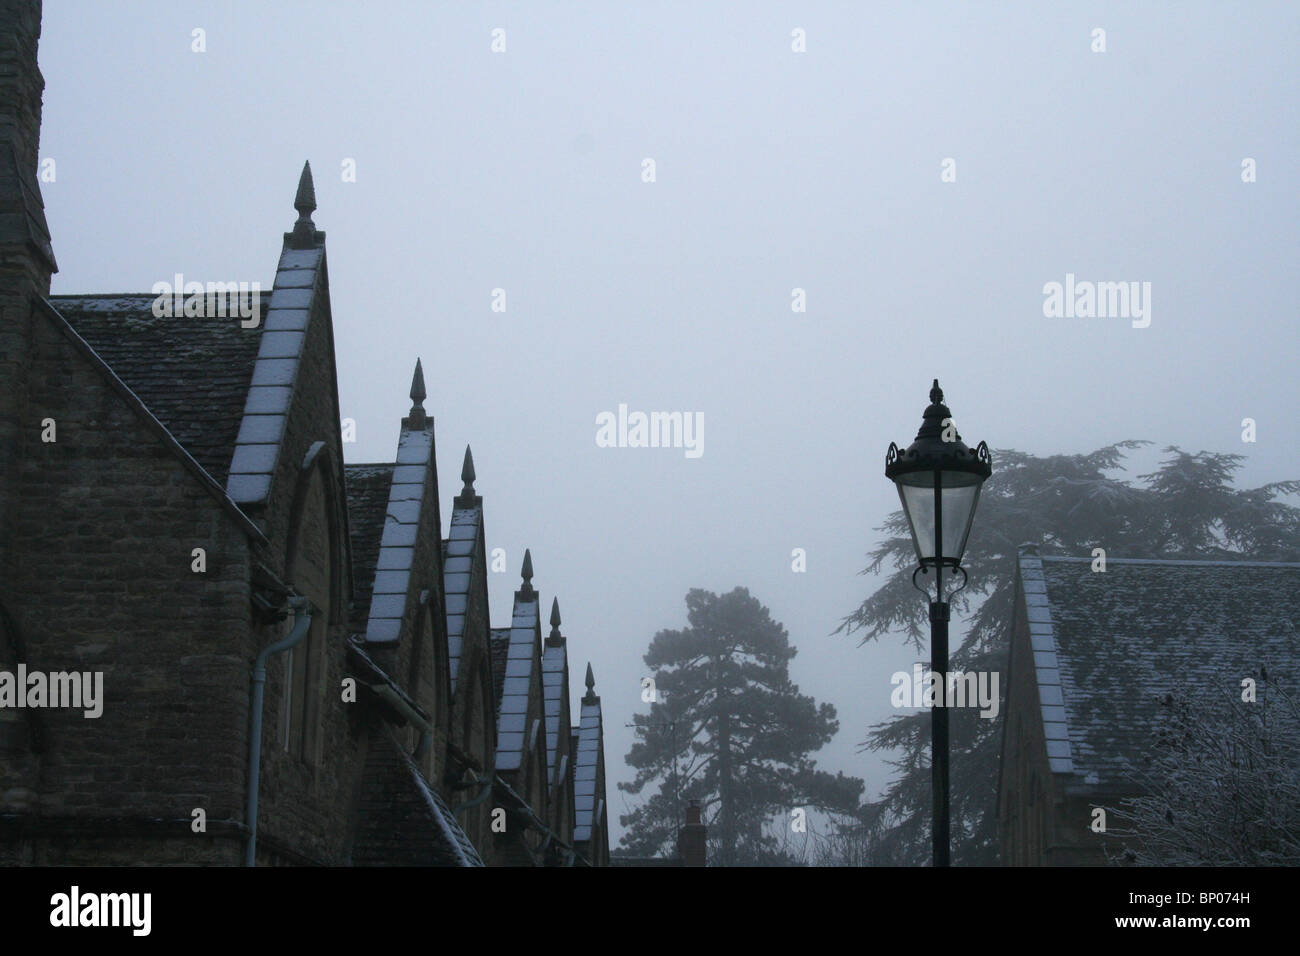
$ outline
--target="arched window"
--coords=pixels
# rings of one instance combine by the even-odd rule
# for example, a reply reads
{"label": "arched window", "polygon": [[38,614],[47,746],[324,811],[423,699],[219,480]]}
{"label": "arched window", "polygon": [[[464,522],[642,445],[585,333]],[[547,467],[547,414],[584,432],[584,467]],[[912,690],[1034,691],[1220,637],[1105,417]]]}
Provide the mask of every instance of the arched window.
{"label": "arched window", "polygon": [[[308,598],[312,606],[312,623],[307,634],[299,644],[285,653],[280,740],[285,751],[310,764],[319,763],[323,685],[330,620],[335,608],[336,569],[333,489],[324,455],[311,453],[304,464],[292,504],[286,566],[287,582],[300,594]],[[285,634],[292,625],[291,618],[285,622]]]}
{"label": "arched window", "polygon": [[[326,626],[323,611],[314,608],[312,623],[308,633],[300,643],[285,653],[285,691],[282,703],[281,742],[284,750],[309,763],[317,761],[319,736],[322,659]],[[292,618],[285,623],[286,635],[292,624]]]}

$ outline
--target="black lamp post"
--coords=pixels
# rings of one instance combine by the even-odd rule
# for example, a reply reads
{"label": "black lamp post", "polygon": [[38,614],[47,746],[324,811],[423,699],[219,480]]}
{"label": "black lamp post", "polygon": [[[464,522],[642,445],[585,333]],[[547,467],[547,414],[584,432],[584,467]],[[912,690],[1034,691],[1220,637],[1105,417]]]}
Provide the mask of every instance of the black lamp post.
{"label": "black lamp post", "polygon": [[966,573],[960,565],[982,484],[991,474],[991,457],[984,441],[972,450],[960,440],[936,378],[917,438],[904,452],[892,442],[887,452],[885,474],[896,483],[910,527],[920,566],[913,572],[913,585],[929,596],[928,586],[917,585],[917,574],[935,573],[935,595],[930,604],[931,638],[931,671],[942,683],[932,714],[933,866],[949,866],[949,758],[947,689],[949,603],[944,599],[943,568],[950,568],[950,576],[961,575],[962,583],[956,590],[966,587]]}

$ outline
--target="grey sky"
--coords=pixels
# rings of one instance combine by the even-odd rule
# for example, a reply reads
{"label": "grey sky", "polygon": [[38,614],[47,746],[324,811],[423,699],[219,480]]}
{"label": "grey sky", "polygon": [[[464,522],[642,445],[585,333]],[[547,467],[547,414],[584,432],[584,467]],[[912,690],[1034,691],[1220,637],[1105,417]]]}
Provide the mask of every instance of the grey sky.
{"label": "grey sky", "polygon": [[[917,659],[898,639],[865,649],[829,633],[875,584],[857,576],[878,524],[898,500],[882,473],[886,445],[914,436],[932,376],[939,376],[965,439],[1042,454],[1081,451],[1128,437],[1247,455],[1246,484],[1297,477],[1297,50],[1300,10],[1295,4],[873,4],[47,3],[39,59],[47,81],[41,155],[57,161],[57,181],[42,184],[57,260],[54,292],[145,292],[170,277],[271,282],[303,159],[311,159],[328,254],[342,412],[359,423],[348,461],[392,460],[416,355],[426,371],[446,516],[466,442],[473,444],[489,548],[506,548],[510,570],[491,579],[494,622],[506,623],[524,547],[531,547],[542,597],[560,596],[576,698],[590,658],[604,703],[613,839],[618,839],[630,715],[640,703],[641,656],[656,629],[682,626],[687,589],[747,586],[790,631],[800,689],[838,707],[842,728],[821,766],[864,776],[875,794],[889,777],[879,757],[854,753],[869,723],[889,716],[889,675]],[[1151,282],[1152,324],[1139,330],[1124,318],[1044,318],[1042,286],[1070,274],[1081,280]],[[704,451],[596,447],[595,416],[619,407],[703,413]],[[1241,419],[1258,420],[1258,443],[1241,443]],[[791,549],[807,549],[807,574],[791,573]],[[1242,158],[1257,160],[1258,182],[1241,182]],[[1092,28],[1106,29],[1106,53],[1090,52]],[[807,313],[791,312],[792,288],[806,289]],[[206,30],[207,53],[190,52],[193,28]],[[792,29],[806,29],[807,53],[791,52]],[[944,158],[956,159],[957,182],[939,181]],[[340,181],[344,159],[356,159],[356,183]],[[496,287],[508,294],[505,314],[489,309]],[[489,50],[496,27],[505,29],[506,53]],[[656,160],[656,183],[640,179],[645,157]]]}

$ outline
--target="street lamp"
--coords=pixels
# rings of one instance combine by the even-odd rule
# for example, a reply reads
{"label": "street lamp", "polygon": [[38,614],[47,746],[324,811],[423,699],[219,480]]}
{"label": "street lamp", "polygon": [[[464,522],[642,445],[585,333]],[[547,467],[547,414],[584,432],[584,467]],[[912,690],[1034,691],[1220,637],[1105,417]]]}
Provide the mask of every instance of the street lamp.
{"label": "street lamp", "polygon": [[916,440],[903,452],[891,441],[886,458],[885,476],[896,483],[920,564],[913,573],[913,585],[929,597],[928,587],[917,584],[917,574],[928,575],[932,568],[935,576],[935,596],[930,602],[931,640],[931,674],[941,683],[932,712],[932,755],[933,848],[934,866],[949,866],[949,759],[947,689],[949,603],[944,599],[943,570],[948,567],[951,576],[961,575],[960,591],[966,584],[966,572],[960,565],[983,481],[991,475],[991,458],[986,444],[982,440],[974,450],[964,445],[956,431],[936,378]]}

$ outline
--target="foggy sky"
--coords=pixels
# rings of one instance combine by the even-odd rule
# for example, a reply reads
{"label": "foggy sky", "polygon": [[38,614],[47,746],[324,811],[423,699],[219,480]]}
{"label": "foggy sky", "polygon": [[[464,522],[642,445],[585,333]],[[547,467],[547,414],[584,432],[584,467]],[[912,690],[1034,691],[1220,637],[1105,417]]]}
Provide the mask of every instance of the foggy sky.
{"label": "foggy sky", "polygon": [[[40,156],[56,159],[57,181],[41,184],[59,267],[54,293],[147,292],[161,279],[258,280],[269,291],[303,159],[311,159],[328,260],[342,414],[358,423],[348,462],[392,461],[415,357],[422,357],[436,429],[442,512],[448,521],[465,445],[472,442],[489,548],[506,548],[509,572],[489,576],[494,624],[506,624],[524,547],[531,547],[543,602],[560,597],[575,703],[590,659],[604,707],[612,840],[618,842],[631,714],[640,709],[641,656],[657,629],[684,626],[686,590],[746,587],[790,630],[800,690],[837,706],[842,730],[818,763],[866,778],[872,796],[890,779],[880,756],[855,753],[868,725],[891,715],[889,675],[922,658],[896,637],[866,648],[832,630],[879,582],[857,576],[897,495],[882,473],[888,442],[910,443],[937,375],[965,440],[1040,454],[1083,452],[1127,437],[1247,456],[1243,484],[1300,477],[1296,449],[1297,6],[1293,4],[754,4],[46,3],[39,61],[47,82]],[[1044,318],[1042,287],[1070,272],[1079,280],[1151,282],[1151,326],[1138,330],[1125,318]],[[627,408],[703,414],[703,450],[596,447],[596,415]],[[1258,443],[1242,444],[1242,418],[1257,419]],[[806,549],[807,573],[791,572],[791,549]],[[492,289],[506,289],[507,312],[490,311]],[[793,288],[806,289],[807,313],[791,312]],[[1258,182],[1241,182],[1243,158],[1256,160]],[[206,30],[206,53],[191,53],[193,28]],[[1091,52],[1093,28],[1106,29],[1106,53]],[[491,53],[492,29],[505,29],[506,53]],[[806,30],[807,53],[791,51],[793,29]],[[655,159],[657,182],[642,182],[642,159]],[[957,182],[940,182],[946,157],[956,160]],[[347,158],[356,160],[356,183],[340,181]],[[1155,463],[1156,452],[1135,457],[1134,474]]]}

